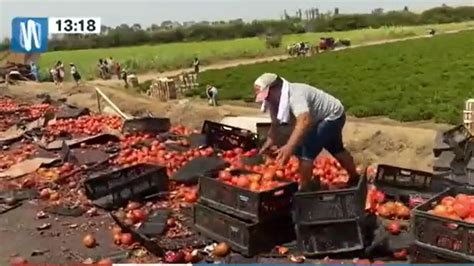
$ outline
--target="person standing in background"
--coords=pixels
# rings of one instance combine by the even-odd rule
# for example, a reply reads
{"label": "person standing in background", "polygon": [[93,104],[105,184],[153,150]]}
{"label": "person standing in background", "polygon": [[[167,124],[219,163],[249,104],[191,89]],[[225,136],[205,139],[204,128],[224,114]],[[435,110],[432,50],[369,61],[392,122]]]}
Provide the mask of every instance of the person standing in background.
{"label": "person standing in background", "polygon": [[196,56],[193,62],[193,65],[195,74],[198,74],[199,73],[199,69],[200,63],[198,58]]}
{"label": "person standing in background", "polygon": [[58,85],[61,87],[64,79],[64,66],[62,62],[60,61],[58,61],[55,66],[55,69],[57,76]]}
{"label": "person standing in background", "polygon": [[111,56],[107,59],[108,69],[109,67],[108,73],[109,71],[110,75],[113,75],[115,72],[115,63],[112,57]]}
{"label": "person standing in background", "polygon": [[103,59],[100,58],[98,61],[97,66],[99,73],[99,75],[101,79],[105,79],[105,74],[103,68]]}
{"label": "person standing in background", "polygon": [[76,87],[79,86],[79,83],[81,79],[81,76],[77,68],[74,63],[70,63],[70,67],[71,75],[76,84]]}
{"label": "person standing in background", "polygon": [[125,89],[126,88],[130,87],[129,86],[128,81],[128,73],[126,69],[124,69],[126,68],[122,69],[121,74],[121,78],[124,82]]}
{"label": "person standing in background", "polygon": [[208,101],[209,105],[216,106],[217,106],[217,98],[218,92],[217,88],[211,85],[207,85],[206,93],[208,98]]}
{"label": "person standing in background", "polygon": [[33,62],[32,61],[30,66],[31,70],[31,73],[34,77],[35,81],[39,82],[37,81],[39,81],[39,77],[37,65]]}
{"label": "person standing in background", "polygon": [[115,74],[116,74],[118,79],[120,80],[121,78],[121,66],[119,62],[117,62],[119,61],[115,62]]}

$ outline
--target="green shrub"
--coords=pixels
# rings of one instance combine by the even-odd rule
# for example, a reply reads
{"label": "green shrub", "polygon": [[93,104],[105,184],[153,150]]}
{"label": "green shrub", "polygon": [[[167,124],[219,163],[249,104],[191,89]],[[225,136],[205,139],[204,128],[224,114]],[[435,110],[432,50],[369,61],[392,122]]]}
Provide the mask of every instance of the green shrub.
{"label": "green shrub", "polygon": [[282,42],[282,36],[280,35],[269,35],[271,36],[267,36],[266,39],[265,43],[267,48],[272,49],[278,48],[281,46]]}

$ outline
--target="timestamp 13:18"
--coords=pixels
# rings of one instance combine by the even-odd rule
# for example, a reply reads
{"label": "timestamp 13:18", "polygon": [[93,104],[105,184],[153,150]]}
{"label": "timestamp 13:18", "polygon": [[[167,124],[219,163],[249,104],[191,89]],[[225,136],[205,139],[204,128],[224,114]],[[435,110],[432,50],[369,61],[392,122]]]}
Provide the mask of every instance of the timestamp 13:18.
{"label": "timestamp 13:18", "polygon": [[49,23],[49,32],[55,34],[96,34],[100,33],[100,29],[101,27],[100,22],[100,18],[76,18],[68,17],[66,18],[49,18],[50,22]]}

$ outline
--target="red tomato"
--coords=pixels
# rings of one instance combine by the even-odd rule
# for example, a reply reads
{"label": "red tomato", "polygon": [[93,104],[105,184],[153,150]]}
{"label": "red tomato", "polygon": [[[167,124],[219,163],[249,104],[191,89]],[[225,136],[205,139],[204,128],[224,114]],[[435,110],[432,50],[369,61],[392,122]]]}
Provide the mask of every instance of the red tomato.
{"label": "red tomato", "polygon": [[144,210],[140,209],[136,209],[132,211],[133,216],[134,218],[133,217],[134,222],[141,222],[145,220],[146,216],[146,214]]}
{"label": "red tomato", "polygon": [[466,218],[470,213],[470,207],[468,202],[455,202],[453,206],[454,211],[458,216],[462,218]]}

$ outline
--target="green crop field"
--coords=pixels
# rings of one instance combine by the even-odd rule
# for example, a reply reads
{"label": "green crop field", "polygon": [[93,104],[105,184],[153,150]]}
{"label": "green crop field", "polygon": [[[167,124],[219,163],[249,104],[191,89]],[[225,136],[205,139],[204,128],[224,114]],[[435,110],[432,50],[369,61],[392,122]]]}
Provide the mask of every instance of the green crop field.
{"label": "green crop field", "polygon": [[159,71],[182,68],[191,66],[193,57],[198,56],[203,64],[207,64],[218,61],[241,58],[251,58],[285,53],[285,47],[289,44],[301,41],[316,42],[323,36],[331,36],[338,38],[350,39],[354,45],[372,41],[401,38],[426,34],[428,29],[435,28],[440,32],[474,27],[474,22],[470,22],[435,25],[428,25],[412,27],[387,27],[376,29],[367,29],[344,32],[318,33],[313,33],[284,36],[281,49],[266,49],[264,38],[250,38],[220,41],[181,43],[114,48],[48,52],[42,55],[40,62],[40,69],[43,74],[58,60],[62,60],[66,65],[70,62],[76,63],[83,76],[90,79],[96,76],[96,65],[99,58],[113,57],[132,70],[138,72]]}
{"label": "green crop field", "polygon": [[452,123],[460,123],[465,100],[474,96],[474,30],[464,32],[374,46],[326,53],[312,57],[291,59],[283,62],[271,62],[203,72],[199,82],[203,84],[212,84],[221,90],[219,98],[233,100],[252,100],[252,84],[257,76],[265,72],[273,72],[279,74],[291,82],[301,82],[311,84],[328,92],[341,99],[349,114],[362,117],[383,115],[401,121],[412,121],[433,119],[437,122]]}

